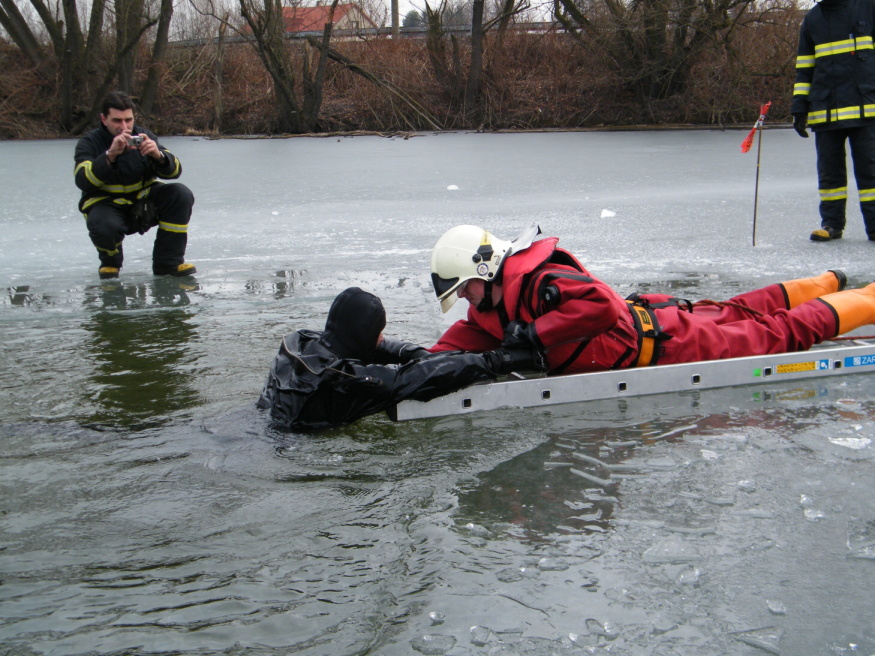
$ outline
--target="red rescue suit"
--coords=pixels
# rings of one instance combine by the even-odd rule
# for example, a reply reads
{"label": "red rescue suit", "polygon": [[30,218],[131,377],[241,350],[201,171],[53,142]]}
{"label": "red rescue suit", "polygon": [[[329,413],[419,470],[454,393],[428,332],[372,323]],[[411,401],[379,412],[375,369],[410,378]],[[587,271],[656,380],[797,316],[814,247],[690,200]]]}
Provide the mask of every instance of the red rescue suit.
{"label": "red rescue suit", "polygon": [[507,259],[501,271],[502,298],[495,308],[482,313],[469,306],[467,318],[454,323],[429,351],[459,350],[481,352],[497,348],[504,338],[505,326],[514,319],[530,324],[539,347],[543,349],[550,374],[590,372],[655,364],[670,364],[804,350],[837,333],[837,320],[832,309],[823,302],[807,302],[790,311],[783,287],[776,284],[735,297],[724,303],[696,305],[661,294],[644,294],[637,297],[637,309],[603,282],[593,277],[569,252],[556,247],[559,238],[546,238]]}

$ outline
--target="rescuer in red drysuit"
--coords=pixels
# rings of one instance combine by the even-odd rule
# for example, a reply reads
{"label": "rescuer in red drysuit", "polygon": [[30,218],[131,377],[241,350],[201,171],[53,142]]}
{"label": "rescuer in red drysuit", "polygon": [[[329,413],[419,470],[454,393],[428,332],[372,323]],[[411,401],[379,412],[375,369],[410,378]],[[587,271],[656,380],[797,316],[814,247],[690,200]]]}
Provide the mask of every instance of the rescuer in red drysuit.
{"label": "rescuer in red drysuit", "polygon": [[592,276],[571,253],[557,247],[558,237],[532,241],[539,230],[535,225],[514,242],[502,240],[476,226],[457,226],[441,236],[432,253],[432,281],[444,312],[461,296],[470,302],[467,318],[453,324],[430,350],[434,352],[456,350],[482,352],[505,346],[528,344],[537,355],[542,369],[552,374],[577,373],[660,364],[671,364],[805,350],[814,344],[875,321],[875,282],[862,289],[843,291],[847,279],[841,271],[829,271],[816,277],[773,284],[720,303],[705,301],[694,303],[662,294],[641,294],[625,300],[606,284]]}

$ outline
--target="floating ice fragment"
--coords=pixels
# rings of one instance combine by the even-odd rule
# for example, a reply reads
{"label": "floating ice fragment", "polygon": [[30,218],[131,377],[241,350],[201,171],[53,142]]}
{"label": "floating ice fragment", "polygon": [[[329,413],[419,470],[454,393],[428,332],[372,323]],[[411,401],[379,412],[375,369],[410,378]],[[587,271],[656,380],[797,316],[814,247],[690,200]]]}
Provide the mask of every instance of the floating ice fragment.
{"label": "floating ice fragment", "polygon": [[456,184],[452,184],[447,186],[447,190],[453,191],[461,189],[458,187],[460,186],[454,185]]}
{"label": "floating ice fragment", "polygon": [[523,579],[524,575],[520,568],[507,568],[497,572],[496,577],[500,582],[507,583],[517,582]]}
{"label": "floating ice fragment", "polygon": [[411,645],[414,650],[427,656],[439,656],[451,650],[456,645],[456,640],[454,637],[437,634],[428,634],[416,638],[411,641]]}
{"label": "floating ice fragment", "polygon": [[826,516],[824,512],[813,508],[806,508],[804,511],[804,515],[807,520],[812,521],[816,521],[822,519]]}
{"label": "floating ice fragment", "polygon": [[689,562],[696,559],[700,556],[691,546],[678,536],[674,535],[652,546],[645,551],[642,557],[644,562],[652,564],[677,563]]}
{"label": "floating ice fragment", "polygon": [[600,214],[600,218],[604,219],[605,218],[611,218],[616,216],[615,212],[608,209],[603,209]]}
{"label": "floating ice fragment", "polygon": [[861,450],[867,448],[871,443],[871,439],[863,437],[864,438],[829,438],[829,440],[832,444],[856,450]]}
{"label": "floating ice fragment", "polygon": [[677,583],[683,585],[690,585],[697,586],[702,576],[703,572],[700,568],[688,568],[677,577]]}
{"label": "floating ice fragment", "polygon": [[740,641],[773,654],[780,654],[779,643],[782,636],[782,630],[775,627],[764,627],[766,628],[757,629],[735,633],[734,637]]}
{"label": "floating ice fragment", "polygon": [[806,495],[802,494],[800,497],[800,503],[804,509],[804,517],[810,521],[816,521],[825,517],[825,513],[813,507],[814,501]]}
{"label": "floating ice fragment", "polygon": [[538,568],[542,571],[566,571],[570,566],[564,561],[553,558],[545,558],[540,559],[538,563]]}
{"label": "floating ice fragment", "polygon": [[491,631],[489,628],[475,625],[470,628],[471,638],[471,643],[477,646],[482,647],[488,644]]}
{"label": "floating ice fragment", "polygon": [[707,503],[718,506],[733,506],[735,503],[735,496],[733,495],[722,497],[705,497],[704,499]]}
{"label": "floating ice fragment", "polygon": [[570,468],[569,471],[573,474],[589,481],[598,485],[605,487],[612,485],[612,481],[609,479],[603,479],[595,476],[584,471],[579,470],[575,468]]}
{"label": "floating ice fragment", "polygon": [[429,617],[433,626],[442,624],[445,620],[445,614],[441,612],[434,611],[429,613]]}
{"label": "floating ice fragment", "polygon": [[602,623],[595,619],[590,618],[586,620],[586,627],[589,633],[607,638],[609,640],[615,640],[619,635],[619,630],[616,625],[609,621]]}
{"label": "floating ice fragment", "polygon": [[864,521],[856,520],[848,521],[848,532],[847,545],[849,552],[847,557],[866,559],[875,559],[875,520]]}
{"label": "floating ice fragment", "polygon": [[278,216],[279,214],[279,212],[277,211],[273,211],[270,213],[274,216]]}
{"label": "floating ice fragment", "polygon": [[700,451],[704,460],[711,461],[716,461],[720,456],[716,452],[709,450],[704,449]]}
{"label": "floating ice fragment", "polygon": [[775,615],[786,615],[786,608],[784,604],[778,601],[766,600],[766,604],[769,612]]}
{"label": "floating ice fragment", "polygon": [[756,491],[756,482],[749,480],[742,480],[737,483],[737,488],[742,491],[748,493],[752,493]]}
{"label": "floating ice fragment", "polygon": [[478,537],[487,537],[491,534],[485,527],[471,523],[467,523],[464,528],[472,535]]}

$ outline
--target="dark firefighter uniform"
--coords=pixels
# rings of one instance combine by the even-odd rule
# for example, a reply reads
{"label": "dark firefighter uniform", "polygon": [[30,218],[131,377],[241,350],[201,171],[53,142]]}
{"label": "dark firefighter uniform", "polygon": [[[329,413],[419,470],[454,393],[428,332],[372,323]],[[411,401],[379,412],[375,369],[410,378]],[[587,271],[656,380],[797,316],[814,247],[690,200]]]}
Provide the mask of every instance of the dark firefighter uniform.
{"label": "dark firefighter uniform", "polygon": [[[153,248],[153,270],[155,274],[169,273],[183,263],[187,242],[187,231],[194,201],[193,193],[181,183],[165,184],[157,179],[178,179],[183,171],[180,162],[172,153],[158,145],[164,157],[160,163],[134,149],[127,150],[110,163],[106,154],[112,143],[114,136],[102,125],[83,136],[76,145],[74,174],[77,187],[83,191],[78,207],[85,215],[90,237],[98,251],[101,265],[120,268],[123,262],[122,241],[127,234],[142,233],[157,224],[158,229]],[[144,133],[157,144],[157,136],[141,126],[134,126],[133,134]],[[144,222],[142,209],[147,208]]]}
{"label": "dark firefighter uniform", "polygon": [[804,350],[820,341],[837,335],[837,316],[831,307],[822,302],[806,302],[792,309],[781,283],[735,297],[728,302],[710,305],[694,304],[660,294],[639,294],[633,303],[624,299],[603,282],[593,277],[570,252],[557,248],[558,238],[545,238],[508,257],[502,265],[501,281],[502,297],[495,308],[482,312],[469,305],[467,318],[452,325],[429,351],[465,350],[478,352],[494,349],[506,339],[506,327],[516,320],[526,325],[527,338],[540,351],[550,374],[589,372],[658,364],[670,364]]}
{"label": "dark firefighter uniform", "polygon": [[794,116],[803,118],[800,134],[804,135],[805,121],[815,134],[821,221],[822,227],[837,233],[833,238],[839,238],[845,226],[845,213],[847,198],[847,181],[845,141],[850,143],[861,210],[869,240],[875,240],[875,51],[873,47],[873,25],[875,21],[875,4],[870,0],[821,0],[806,15],[802,23],[798,48],[796,81],[794,87],[791,111]]}
{"label": "dark firefighter uniform", "polygon": [[349,288],[340,294],[332,304],[324,331],[299,330],[284,337],[256,407],[270,410],[272,418],[279,427],[290,429],[319,429],[347,424],[367,415],[387,411],[391,417],[396,403],[408,399],[427,401],[477,382],[493,379],[520,364],[505,352],[430,354],[420,346],[394,340],[377,341],[385,325],[385,313],[379,298],[358,288]]}

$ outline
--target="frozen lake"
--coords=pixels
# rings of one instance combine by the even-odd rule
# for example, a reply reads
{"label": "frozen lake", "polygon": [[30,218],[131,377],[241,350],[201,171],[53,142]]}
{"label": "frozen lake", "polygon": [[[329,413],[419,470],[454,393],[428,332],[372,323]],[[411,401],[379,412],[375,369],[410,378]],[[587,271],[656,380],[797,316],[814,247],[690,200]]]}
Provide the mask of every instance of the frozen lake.
{"label": "frozen lake", "polygon": [[[490,413],[394,424],[382,415],[317,435],[271,433],[254,405],[282,335],[299,327],[321,328],[332,297],[354,284],[380,295],[389,313],[388,335],[429,345],[464,311],[464,301],[442,316],[429,283],[430,248],[446,228],[472,222],[509,239],[533,221],[624,295],[640,290],[719,300],[765,284],[841,267],[855,287],[873,281],[873,251],[854,201],[843,241],[816,245],[807,236],[819,224],[813,142],[777,128],[763,133],[756,243],[751,244],[756,153],[740,154],[743,130],[441,135],[224,140],[179,137],[162,140],[183,162],[183,181],[196,193],[187,258],[199,267],[195,280],[155,279],[151,274],[151,234],[127,238],[121,281],[101,283],[72,180],[74,141],[1,142],[0,275],[5,291],[0,308],[0,653],[18,654],[499,655],[608,654],[652,656],[875,655],[875,449],[875,385],[868,375]],[[579,472],[611,481],[598,487]]]}

